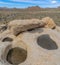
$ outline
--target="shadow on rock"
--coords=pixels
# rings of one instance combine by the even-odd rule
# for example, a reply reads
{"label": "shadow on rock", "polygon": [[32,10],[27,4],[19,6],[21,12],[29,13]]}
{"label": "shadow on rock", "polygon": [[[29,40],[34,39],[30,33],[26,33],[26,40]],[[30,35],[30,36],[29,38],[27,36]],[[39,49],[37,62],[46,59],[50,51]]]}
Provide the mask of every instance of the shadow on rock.
{"label": "shadow on rock", "polygon": [[37,38],[37,42],[39,46],[45,49],[49,50],[53,50],[58,49],[58,47],[55,41],[52,40],[48,34],[43,34],[45,35],[42,35]]}
{"label": "shadow on rock", "polygon": [[43,29],[41,28],[37,28],[33,29],[29,29],[28,32],[33,33],[37,33],[35,32],[42,33],[43,31]]}
{"label": "shadow on rock", "polygon": [[17,65],[25,61],[27,57],[27,51],[21,48],[15,47],[17,48],[13,48],[10,50],[9,51],[7,55],[7,58],[6,58],[9,63],[15,65]]}

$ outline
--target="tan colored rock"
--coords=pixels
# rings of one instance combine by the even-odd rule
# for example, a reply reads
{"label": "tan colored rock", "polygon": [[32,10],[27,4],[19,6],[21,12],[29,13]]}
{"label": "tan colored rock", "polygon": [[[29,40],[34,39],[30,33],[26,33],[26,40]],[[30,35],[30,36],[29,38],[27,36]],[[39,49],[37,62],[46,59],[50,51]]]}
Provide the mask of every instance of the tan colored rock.
{"label": "tan colored rock", "polygon": [[42,22],[43,20],[46,25],[44,26],[47,28],[49,28],[53,29],[57,26],[56,25],[52,18],[48,17],[44,17],[46,18],[42,18]]}
{"label": "tan colored rock", "polygon": [[[60,33],[55,30],[53,30],[45,28],[39,28],[37,32],[36,30],[33,32],[25,32],[18,35],[13,41],[13,42],[8,43],[6,42],[2,42],[4,43],[0,42],[0,65],[15,65],[13,64],[18,65],[60,65]],[[17,62],[18,58],[19,59],[19,56],[17,56],[16,57],[16,55],[18,53],[15,52],[13,52],[14,57],[13,55],[12,57],[10,57],[12,62],[14,62],[12,64],[7,61],[6,60],[6,55],[8,51],[9,50],[13,48],[17,48],[16,47],[20,48],[21,51],[21,48],[27,51],[27,56],[25,60],[19,63],[20,62]],[[24,51],[23,50],[19,53],[21,54],[22,52],[22,55],[19,55],[21,56],[20,59],[20,61],[23,60]],[[17,59],[16,61],[16,58],[17,57],[18,57]],[[15,55],[14,55],[14,53],[15,53]]]}
{"label": "tan colored rock", "polygon": [[56,27],[55,31],[56,29],[59,33],[60,31],[60,26],[56,26]]}
{"label": "tan colored rock", "polygon": [[[43,29],[43,33],[41,30],[40,28],[40,33],[38,32],[33,33],[27,32],[22,35],[18,36],[20,39],[20,40],[24,40],[22,41],[26,44],[27,48],[28,56],[26,60],[24,60],[26,61],[21,64],[18,65],[56,65],[54,64],[59,65],[60,63],[59,59],[60,61],[60,55],[59,57],[60,51],[59,53],[60,49],[60,39],[59,41],[60,37],[60,33],[56,31],[54,31],[50,29]],[[28,50],[29,50],[29,51],[28,52]]]}
{"label": "tan colored rock", "polygon": [[36,19],[31,19],[21,20],[17,20],[11,21],[8,25],[9,30],[11,30],[14,35],[18,35],[20,33],[24,31],[30,30],[35,28],[39,28],[37,27],[41,28],[42,27],[54,29],[56,26],[56,25],[53,20],[49,17],[44,17],[46,18],[42,18],[42,20]]}
{"label": "tan colored rock", "polygon": [[0,41],[3,41],[3,39],[9,38],[13,39],[17,37],[13,35],[13,32],[12,34],[10,30],[7,30],[5,31],[0,34]]}
{"label": "tan colored rock", "polygon": [[45,23],[44,23],[38,19],[32,19],[28,20],[29,19],[25,20],[17,20],[11,21],[8,25],[9,29],[13,32],[14,35],[18,35],[20,33],[24,31],[28,31],[27,30],[36,28],[41,27],[45,25]]}
{"label": "tan colored rock", "polygon": [[[2,33],[0,35],[0,65],[60,65],[60,27],[56,27],[56,28],[55,30],[49,29],[50,28],[54,28],[53,24],[52,23],[54,22],[50,23],[51,19],[48,18],[50,21],[45,22],[44,20],[41,21],[37,19],[25,20],[17,20],[13,21],[8,24],[8,29]],[[28,31],[27,30],[33,29],[34,27],[34,30]],[[48,28],[40,28],[42,27],[41,26],[45,27],[44,26]],[[20,31],[21,33],[22,31],[23,33],[19,34],[20,33]],[[20,35],[16,36],[14,35],[17,35],[18,34]],[[24,33],[23,31],[25,31]]]}
{"label": "tan colored rock", "polygon": [[3,24],[1,25],[0,26],[0,33],[5,32],[3,31],[7,30],[7,25]]}

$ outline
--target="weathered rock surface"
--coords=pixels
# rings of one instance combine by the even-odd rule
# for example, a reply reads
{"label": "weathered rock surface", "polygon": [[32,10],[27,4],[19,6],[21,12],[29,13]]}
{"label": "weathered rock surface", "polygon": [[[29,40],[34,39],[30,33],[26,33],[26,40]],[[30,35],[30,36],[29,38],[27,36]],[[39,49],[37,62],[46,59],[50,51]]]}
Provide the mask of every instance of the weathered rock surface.
{"label": "weathered rock surface", "polygon": [[10,30],[7,30],[3,32],[0,34],[0,41],[4,41],[2,40],[8,37],[12,39],[16,38],[17,37],[13,35]]}
{"label": "weathered rock surface", "polygon": [[22,36],[23,37],[19,36],[20,40],[24,40],[22,41],[26,44],[27,48],[28,55],[27,58],[24,63],[20,64],[21,65],[59,65],[60,63],[59,59],[60,61],[60,55],[59,57],[60,51],[59,53],[60,49],[60,39],[59,41],[60,37],[60,33],[56,31],[54,31],[50,29],[43,29],[43,31],[42,33],[40,29],[40,33],[38,32],[33,33],[27,32],[22,35]]}
{"label": "weathered rock surface", "polygon": [[44,17],[46,18],[42,18],[42,22],[43,20],[46,25],[44,26],[47,28],[51,28],[52,29],[56,28],[56,24],[54,23],[53,19],[49,17]]}
{"label": "weathered rock surface", "polygon": [[59,33],[60,31],[60,27],[58,26],[57,25],[55,31],[56,29]]}
{"label": "weathered rock surface", "polygon": [[53,29],[57,26],[56,25],[53,20],[49,17],[46,17],[41,20],[37,19],[33,19],[27,20],[29,19],[25,20],[17,20],[11,21],[8,25],[9,29],[11,29],[11,31],[12,31],[14,35],[18,35],[20,33],[24,31],[26,31],[30,29],[38,28],[39,26],[39,28],[44,27]]}
{"label": "weathered rock surface", "polygon": [[[0,65],[60,65],[60,27],[56,26],[52,20],[51,18],[44,18],[41,20],[36,19],[26,20],[17,20],[13,21],[8,24],[8,29],[2,33],[0,35]],[[20,34],[17,36],[15,35]],[[55,28],[54,30],[52,29]],[[24,33],[19,33],[22,32]],[[34,30],[31,30],[32,29]]]}
{"label": "weathered rock surface", "polygon": [[4,32],[7,28],[7,25],[0,25],[0,33]]}
{"label": "weathered rock surface", "polygon": [[31,19],[29,20],[15,20],[9,23],[8,26],[11,30],[11,32],[12,30],[14,35],[18,35],[20,33],[24,31],[26,31],[30,29],[39,28],[37,27],[42,27],[46,24],[42,22],[44,21],[42,21],[38,19]]}
{"label": "weathered rock surface", "polygon": [[0,41],[0,65],[11,65],[11,64],[7,62],[6,57],[6,56],[8,52],[11,47],[10,43],[11,44],[12,43],[6,42],[7,43],[3,42]]}
{"label": "weathered rock surface", "polygon": [[[6,54],[3,55],[3,54],[5,51],[8,52],[7,50],[9,50],[11,48],[16,48],[16,47],[25,49],[27,51],[27,55],[26,59],[22,62],[18,63],[20,64],[17,63],[16,65],[18,64],[19,65],[59,65],[60,63],[60,33],[55,30],[48,29],[44,28],[39,28],[37,32],[35,30],[34,34],[33,32],[26,32],[22,34],[21,34],[15,38],[13,42],[11,43],[12,42],[8,43],[7,42],[3,43],[5,42],[1,43],[0,41],[1,50],[0,48],[1,53],[0,57],[1,58],[1,55],[3,59],[1,59],[0,58],[1,61],[0,60],[1,65],[14,65],[14,64],[10,64],[7,60],[6,62]],[[16,59],[15,54],[16,56],[16,53],[14,51],[15,55],[13,56],[11,57],[14,58],[15,57],[15,59],[15,60],[11,59],[13,60],[11,61],[14,63],[14,61],[16,62]],[[2,49],[3,51],[4,52],[1,51]],[[18,58],[20,57],[18,56],[17,56]],[[20,60],[22,59],[21,57]],[[21,51],[20,53],[22,53]]]}

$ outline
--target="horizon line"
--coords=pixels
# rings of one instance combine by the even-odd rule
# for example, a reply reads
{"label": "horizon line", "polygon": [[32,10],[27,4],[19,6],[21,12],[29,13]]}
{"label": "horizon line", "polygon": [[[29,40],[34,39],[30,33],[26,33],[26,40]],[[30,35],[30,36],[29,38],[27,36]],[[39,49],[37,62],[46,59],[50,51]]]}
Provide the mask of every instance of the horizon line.
{"label": "horizon line", "polygon": [[9,7],[5,6],[7,7],[1,6],[0,7],[1,8],[11,8],[22,9],[28,8],[31,7],[29,8],[35,7],[44,8],[42,9],[47,8],[59,8],[60,6],[54,7],[45,7],[37,6],[33,6],[21,7]]}

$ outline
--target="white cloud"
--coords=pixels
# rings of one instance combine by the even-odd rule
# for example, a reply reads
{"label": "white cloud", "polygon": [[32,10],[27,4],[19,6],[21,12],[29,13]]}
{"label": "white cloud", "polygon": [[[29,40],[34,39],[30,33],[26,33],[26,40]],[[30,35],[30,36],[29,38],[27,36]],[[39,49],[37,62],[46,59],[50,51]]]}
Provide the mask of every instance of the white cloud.
{"label": "white cloud", "polygon": [[52,4],[56,4],[58,2],[56,0],[52,0],[51,2]]}
{"label": "white cloud", "polygon": [[18,2],[24,2],[36,4],[43,4],[48,3],[42,0],[41,1],[39,0],[11,0],[9,1]]}
{"label": "white cloud", "polygon": [[12,0],[10,1],[19,2],[35,2],[32,0]]}
{"label": "white cloud", "polygon": [[3,2],[1,0],[0,4],[12,4],[14,3]]}
{"label": "white cloud", "polygon": [[0,2],[0,4],[6,4],[8,3],[2,2]]}
{"label": "white cloud", "polygon": [[30,1],[34,1],[32,0],[10,0],[12,1],[21,2],[25,1],[23,2]]}

